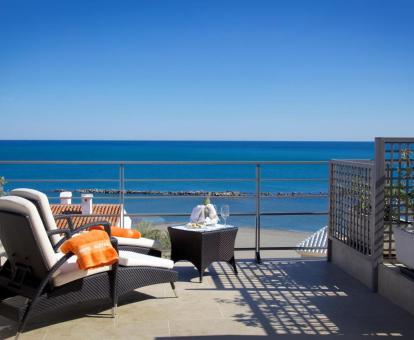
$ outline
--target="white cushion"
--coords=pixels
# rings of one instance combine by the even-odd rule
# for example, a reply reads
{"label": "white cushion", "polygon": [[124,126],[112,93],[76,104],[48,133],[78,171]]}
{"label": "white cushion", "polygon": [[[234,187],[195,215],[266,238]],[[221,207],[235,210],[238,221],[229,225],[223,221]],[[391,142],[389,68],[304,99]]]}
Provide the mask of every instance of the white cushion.
{"label": "white cushion", "polygon": [[[53,282],[55,286],[60,286],[73,281],[92,275],[111,270],[113,266],[106,266],[85,270],[79,269],[76,256],[72,256],[67,262],[63,264],[55,274],[53,278]],[[145,266],[169,269],[174,268],[174,262],[170,260],[142,254],[126,251],[120,251],[119,256],[119,265],[124,266]],[[61,253],[55,254],[56,260],[58,260],[64,255]]]}
{"label": "white cushion", "polygon": [[[112,269],[112,266],[104,266],[87,270],[83,270],[79,269],[77,262],[77,256],[74,255],[65,263],[60,267],[54,275],[52,281],[55,286],[60,286],[73,281],[95,274],[102,272],[108,271]],[[58,261],[63,255],[62,253],[56,253],[55,256]]]}
{"label": "white cushion", "polygon": [[126,251],[119,251],[119,265],[124,266],[147,266],[161,268],[172,269],[174,266],[174,262],[170,260],[153,256]]}
{"label": "white cushion", "polygon": [[[48,231],[52,231],[57,229],[57,226],[51,210],[48,198],[45,194],[37,190],[26,188],[19,188],[11,191],[10,194],[14,196],[22,197],[31,200],[37,201],[41,210],[44,220],[45,218],[46,227]],[[137,239],[117,237],[120,246],[121,245],[138,246],[146,248],[150,248],[159,249],[161,248],[160,242],[158,241],[145,238],[141,238]],[[57,234],[51,236],[54,245],[58,243],[61,239],[61,235]]]}
{"label": "white cushion", "polygon": [[6,196],[0,198],[0,210],[3,210],[12,212],[26,216],[30,219],[33,234],[38,247],[47,269],[51,269],[56,262],[55,253],[53,249],[37,209],[33,203],[24,198],[15,196]]}
{"label": "white cushion", "polygon": [[118,241],[118,245],[138,246],[146,248],[150,248],[159,249],[161,248],[161,245],[159,241],[141,237],[137,239],[135,238],[131,238],[115,237]]}
{"label": "white cushion", "polygon": [[[26,199],[38,202],[39,208],[40,206],[41,213],[45,221],[45,226],[48,231],[52,231],[57,229],[57,226],[51,210],[48,198],[45,194],[37,190],[25,188],[19,188],[11,191],[10,193],[11,195],[26,198]],[[53,244],[57,244],[62,237],[58,234],[51,236]]]}

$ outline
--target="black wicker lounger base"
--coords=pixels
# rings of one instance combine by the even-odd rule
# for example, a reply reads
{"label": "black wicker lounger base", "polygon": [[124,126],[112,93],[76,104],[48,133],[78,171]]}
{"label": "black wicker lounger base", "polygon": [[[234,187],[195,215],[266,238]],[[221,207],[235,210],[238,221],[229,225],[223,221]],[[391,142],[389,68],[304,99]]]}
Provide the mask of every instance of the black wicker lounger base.
{"label": "black wicker lounger base", "polygon": [[[46,288],[39,295],[39,290],[40,286],[36,288],[28,286],[23,286],[18,289],[12,287],[6,288],[2,285],[0,296],[0,315],[18,322],[18,328],[20,333],[30,317],[60,309],[63,307],[89,301],[107,299],[113,301],[113,307],[116,307],[118,297],[138,288],[154,284],[165,283],[170,283],[175,293],[175,287],[174,283],[178,278],[178,273],[172,270],[152,267],[118,267],[118,269],[93,275],[55,288]],[[8,298],[19,295],[16,291],[22,292],[23,289],[28,297],[28,304],[21,306],[12,306],[4,302]],[[5,280],[0,276],[0,282]],[[116,277],[116,285],[113,284]],[[113,290],[115,286],[116,291]]]}

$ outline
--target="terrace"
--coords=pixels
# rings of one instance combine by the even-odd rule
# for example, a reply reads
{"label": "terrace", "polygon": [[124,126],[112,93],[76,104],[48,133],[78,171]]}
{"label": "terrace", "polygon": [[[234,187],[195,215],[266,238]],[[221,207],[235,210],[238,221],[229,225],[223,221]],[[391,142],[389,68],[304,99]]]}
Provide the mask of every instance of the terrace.
{"label": "terrace", "polygon": [[[259,266],[252,260],[239,260],[239,277],[236,277],[226,265],[212,264],[202,284],[198,283],[194,270],[184,263],[178,265],[179,279],[177,286],[179,298],[175,299],[167,285],[151,286],[124,297],[121,301],[116,320],[110,319],[109,304],[102,303],[98,312],[95,304],[84,305],[33,320],[23,335],[22,339],[55,339],[60,338],[77,339],[83,337],[113,339],[127,338],[136,339],[184,339],[188,338],[213,339],[256,336],[265,338],[277,335],[278,339],[306,339],[314,337],[346,339],[387,338],[414,338],[413,316],[381,296],[373,293],[363,285],[333,265],[322,260],[275,260],[267,259]],[[13,338],[16,331],[15,324],[6,319],[0,318],[0,338]]]}
{"label": "terrace", "polygon": [[[203,283],[198,283],[196,270],[187,262],[181,262],[176,265],[179,275],[177,286],[179,298],[174,298],[168,286],[164,284],[151,286],[135,291],[121,298],[117,318],[111,319],[107,302],[77,305],[54,314],[35,318],[28,326],[22,338],[42,339],[90,337],[151,339],[184,338],[276,337],[283,339],[303,339],[311,337],[354,339],[399,337],[410,339],[414,338],[414,320],[413,303],[414,281],[398,269],[405,266],[398,262],[392,226],[412,221],[412,211],[407,208],[407,197],[395,190],[395,183],[411,188],[412,172],[405,170],[405,178],[401,174],[410,160],[414,139],[377,139],[375,161],[332,161],[329,165],[329,245],[327,258],[291,257],[299,249],[295,245],[271,244],[261,238],[263,218],[270,216],[325,216],[325,211],[262,211],[265,198],[261,191],[265,183],[280,180],[276,178],[263,178],[260,171],[264,164],[252,164],[256,169],[255,177],[242,180],[254,183],[256,191],[253,199],[255,211],[233,213],[234,216],[249,216],[254,218],[254,232],[245,244],[239,241],[237,254],[239,273],[237,277],[226,263],[215,263],[210,266]],[[17,326],[7,319],[0,318],[0,337],[6,338],[15,336]],[[125,205],[125,174],[120,171],[119,203]],[[131,212],[128,216],[160,216],[158,212]],[[169,216],[189,218],[183,212],[167,212]],[[383,217],[390,205],[392,218]]]}

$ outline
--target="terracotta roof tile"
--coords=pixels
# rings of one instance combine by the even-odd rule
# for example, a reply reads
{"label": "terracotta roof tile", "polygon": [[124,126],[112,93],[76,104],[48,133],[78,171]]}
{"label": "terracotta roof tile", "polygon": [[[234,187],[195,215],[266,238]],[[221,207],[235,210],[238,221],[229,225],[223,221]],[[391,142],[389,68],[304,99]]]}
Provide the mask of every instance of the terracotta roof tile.
{"label": "terracotta roof tile", "polygon": [[[75,227],[79,227],[85,224],[94,222],[99,221],[107,221],[115,226],[119,224],[121,209],[121,205],[117,204],[93,204],[93,215],[116,215],[111,217],[107,216],[103,217],[77,216],[71,217]],[[81,214],[81,206],[78,204],[65,205],[59,204],[51,204],[52,212],[54,216],[61,215],[66,215]],[[61,228],[68,227],[67,220],[63,219],[58,219],[56,222],[58,227]]]}

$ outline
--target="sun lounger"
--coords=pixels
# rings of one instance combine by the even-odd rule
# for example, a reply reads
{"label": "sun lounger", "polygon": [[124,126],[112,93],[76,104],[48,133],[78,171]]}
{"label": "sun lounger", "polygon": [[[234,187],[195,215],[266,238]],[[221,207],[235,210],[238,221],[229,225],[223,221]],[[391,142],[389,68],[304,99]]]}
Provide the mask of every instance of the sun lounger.
{"label": "sun lounger", "polygon": [[[173,289],[178,276],[177,272],[173,270],[173,262],[169,260],[141,254],[124,251],[119,251],[119,262],[111,266],[105,266],[81,271],[76,264],[76,256],[71,253],[64,254],[55,252],[38,211],[33,203],[23,198],[14,196],[0,197],[0,239],[7,254],[8,260],[0,270],[0,315],[16,320],[18,324],[17,338],[23,330],[29,318],[41,313],[58,310],[65,306],[92,300],[110,299],[112,303],[114,316],[119,296],[143,286],[160,283],[170,283]],[[20,307],[9,305],[8,301],[16,297],[22,297],[26,299],[25,305]],[[70,238],[71,234],[67,232],[66,237]],[[117,240],[111,239],[115,246]]]}
{"label": "sun lounger", "polygon": [[[19,188],[11,191],[10,195],[21,197],[29,200],[35,205],[39,212],[44,225],[45,225],[47,230],[52,232],[58,230],[54,216],[53,216],[47,196],[41,192],[33,189]],[[161,257],[160,245],[158,241],[142,237],[137,239],[133,238],[116,237],[119,249],[122,250],[144,254]],[[70,215],[60,218],[68,220],[68,225],[71,232],[79,232],[88,229],[88,227],[99,224],[108,225],[108,223],[104,221],[91,223],[75,229],[71,220]],[[54,246],[58,244],[61,238],[59,233],[54,233],[50,236]]]}

